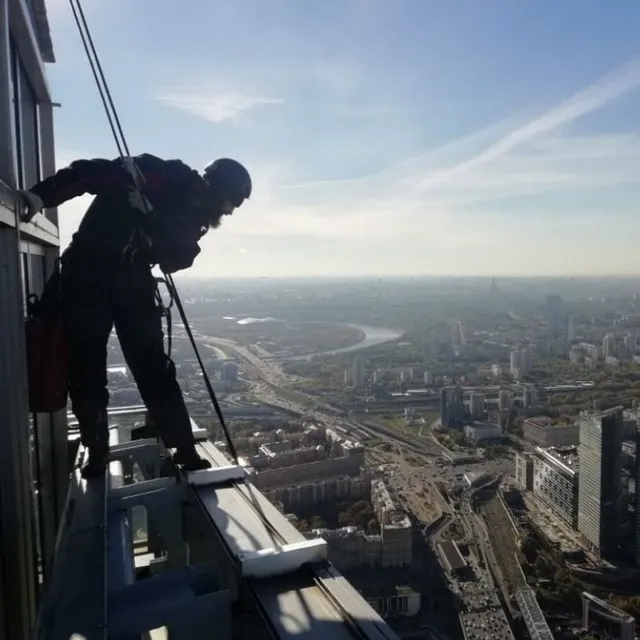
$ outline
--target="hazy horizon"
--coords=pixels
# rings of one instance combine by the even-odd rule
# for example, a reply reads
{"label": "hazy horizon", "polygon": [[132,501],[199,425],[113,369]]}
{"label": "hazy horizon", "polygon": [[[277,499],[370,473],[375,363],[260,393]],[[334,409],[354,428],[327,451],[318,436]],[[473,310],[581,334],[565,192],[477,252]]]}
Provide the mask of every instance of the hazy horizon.
{"label": "hazy horizon", "polygon": [[318,279],[327,280],[343,280],[352,279],[356,280],[385,279],[395,280],[420,279],[474,279],[491,281],[495,277],[497,283],[501,280],[566,280],[619,279],[624,280],[640,278],[640,272],[636,274],[596,274],[510,274],[506,273],[495,276],[482,274],[355,274],[329,274],[281,275],[193,275],[188,271],[177,273],[176,279],[203,280],[213,279],[218,280],[314,280]]}

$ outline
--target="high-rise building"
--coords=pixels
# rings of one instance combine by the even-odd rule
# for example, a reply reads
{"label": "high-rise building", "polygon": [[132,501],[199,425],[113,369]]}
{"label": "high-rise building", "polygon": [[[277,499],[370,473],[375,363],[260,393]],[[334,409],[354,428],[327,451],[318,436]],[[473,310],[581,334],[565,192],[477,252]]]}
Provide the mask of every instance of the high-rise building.
{"label": "high-rise building", "polygon": [[455,387],[443,387],[441,391],[441,423],[443,427],[448,427],[460,423],[464,417],[463,393],[461,388],[457,386]]}
{"label": "high-rise building", "polygon": [[221,365],[220,374],[221,380],[229,382],[236,382],[238,379],[238,367],[236,363],[232,362],[226,362]]}
{"label": "high-rise building", "polygon": [[612,555],[617,550],[620,518],[622,452],[623,420],[623,407],[617,407],[592,415],[583,415],[580,420],[580,439],[579,450],[580,474],[578,512],[578,528],[586,544],[596,553],[602,556]]}
{"label": "high-rise building", "polygon": [[499,410],[502,412],[506,412],[511,410],[512,406],[513,398],[513,394],[508,390],[502,389],[499,393]]}
{"label": "high-rise building", "polygon": [[547,330],[547,336],[550,349],[554,350],[560,345],[569,345],[575,338],[573,320],[569,312],[566,304],[559,295],[549,295],[547,298],[546,310]]}
{"label": "high-rise building", "polygon": [[458,347],[465,343],[464,327],[461,321],[453,321],[451,325],[451,335],[452,343],[454,347]]}
{"label": "high-rise building", "polygon": [[352,368],[352,382],[353,386],[357,388],[361,388],[364,386],[365,370],[363,358],[360,356],[356,356],[353,361]]}
{"label": "high-rise building", "polygon": [[24,325],[27,295],[40,294],[59,254],[58,216],[54,208],[35,216],[31,224],[20,223],[17,212],[20,206],[14,189],[24,189],[55,171],[52,101],[44,64],[55,62],[44,3],[40,1],[0,0],[0,379],[0,549],[0,637],[21,640],[31,637],[35,611],[42,580],[52,559],[68,486],[67,434],[65,411],[54,414],[29,414]]}
{"label": "high-rise building", "polygon": [[578,515],[579,483],[577,447],[571,447],[545,448],[537,447],[533,463],[533,491],[536,498],[541,502],[568,526],[575,529],[578,525]]}
{"label": "high-rise building", "polygon": [[575,326],[573,317],[571,315],[567,315],[566,322],[566,331],[567,340],[570,344],[575,341]]}
{"label": "high-rise building", "polygon": [[516,349],[510,351],[510,373],[513,375],[515,371],[517,371],[520,367],[519,351]]}
{"label": "high-rise building", "polygon": [[635,502],[634,506],[635,516],[635,561],[636,567],[640,567],[640,412],[636,419],[635,446],[635,454],[633,462],[634,479],[635,481],[634,485],[635,492],[634,496]]}
{"label": "high-rise building", "polygon": [[515,460],[515,480],[517,485],[522,489],[529,490],[533,490],[533,458],[531,454],[527,453],[516,453]]}
{"label": "high-rise building", "polygon": [[538,391],[534,384],[528,384],[523,387],[522,401],[523,407],[528,408],[536,407],[539,401]]}
{"label": "high-rise building", "polygon": [[606,357],[614,356],[615,346],[615,339],[613,334],[607,334],[603,337],[602,344],[602,352],[603,358],[608,358]]}
{"label": "high-rise building", "polygon": [[526,375],[531,370],[533,362],[531,351],[527,348],[521,348],[519,349],[513,349],[510,353],[510,372],[513,378],[517,380]]}
{"label": "high-rise building", "polygon": [[485,413],[485,398],[483,394],[477,393],[473,393],[470,395],[469,406],[469,413],[472,420],[483,420]]}

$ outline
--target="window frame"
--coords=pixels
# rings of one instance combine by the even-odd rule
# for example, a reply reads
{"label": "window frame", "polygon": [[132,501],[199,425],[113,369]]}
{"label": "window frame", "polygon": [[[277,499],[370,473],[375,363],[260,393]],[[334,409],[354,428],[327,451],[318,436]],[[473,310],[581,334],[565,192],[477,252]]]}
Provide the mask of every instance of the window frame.
{"label": "window frame", "polygon": [[[18,51],[17,64],[17,74],[19,82],[20,112],[20,131],[23,177],[26,189],[42,179],[42,143],[40,131],[40,102],[32,82],[29,77],[27,69]],[[35,149],[34,167],[35,171],[35,175],[31,177],[27,175],[27,169],[28,165],[27,160],[28,155],[25,148],[25,142],[24,128],[27,115],[29,120],[32,120],[31,124],[33,135],[32,143]],[[32,108],[32,112],[27,114],[24,107],[29,104]],[[31,98],[27,101],[25,97],[27,95]],[[26,184],[27,178],[31,184]]]}
{"label": "window frame", "polygon": [[23,151],[22,128],[22,107],[20,73],[19,73],[21,62],[19,49],[13,37],[9,36],[9,77],[11,86],[10,91],[11,110],[12,120],[12,141],[13,139],[12,160],[14,170],[15,184],[16,188],[20,189],[24,188],[24,168]]}
{"label": "window frame", "polygon": [[[10,97],[12,103],[13,127],[13,163],[15,174],[16,187],[22,189],[30,187],[31,183],[35,183],[42,179],[43,174],[42,165],[42,145],[40,121],[40,101],[16,42],[10,36],[9,43],[9,51],[11,88]],[[27,119],[31,121],[30,126],[32,135],[25,137],[25,127]],[[35,176],[27,175],[30,169],[34,169]],[[35,149],[35,156],[32,163],[31,155]],[[25,108],[28,104],[30,113]]]}

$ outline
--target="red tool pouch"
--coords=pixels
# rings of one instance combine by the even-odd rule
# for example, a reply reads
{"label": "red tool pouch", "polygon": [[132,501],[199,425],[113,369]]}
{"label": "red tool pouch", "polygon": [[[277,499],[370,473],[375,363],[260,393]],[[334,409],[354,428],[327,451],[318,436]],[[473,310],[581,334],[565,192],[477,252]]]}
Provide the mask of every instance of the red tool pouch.
{"label": "red tool pouch", "polygon": [[49,280],[41,297],[30,296],[28,303],[28,318],[26,322],[26,339],[30,411],[34,413],[51,413],[64,409],[67,403],[69,355],[65,324],[62,316],[60,300],[60,278],[59,263]]}

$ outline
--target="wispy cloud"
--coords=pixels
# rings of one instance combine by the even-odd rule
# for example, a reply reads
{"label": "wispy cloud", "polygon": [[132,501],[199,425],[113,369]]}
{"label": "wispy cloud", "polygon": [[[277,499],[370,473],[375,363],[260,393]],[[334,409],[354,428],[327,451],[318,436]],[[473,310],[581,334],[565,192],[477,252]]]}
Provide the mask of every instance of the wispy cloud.
{"label": "wispy cloud", "polygon": [[229,93],[219,94],[196,91],[180,91],[158,96],[158,100],[169,106],[186,112],[214,123],[221,123],[227,121],[237,123],[242,115],[248,111],[255,108],[264,106],[283,105],[283,101],[275,98],[251,96],[237,93]]}
{"label": "wispy cloud", "polygon": [[636,58],[543,114],[509,133],[480,153],[454,166],[426,177],[416,185],[416,190],[426,190],[444,182],[455,176],[480,166],[488,164],[562,127],[569,125],[580,118],[602,107],[625,94],[640,87],[640,58]]}
{"label": "wispy cloud", "polygon": [[261,232],[267,234],[276,229],[322,237],[400,237],[404,234],[415,235],[423,231],[431,237],[457,231],[459,224],[458,217],[473,209],[478,226],[491,217],[496,203],[511,198],[540,195],[556,191],[570,193],[622,185],[639,185],[640,136],[634,133],[586,135],[571,135],[571,124],[640,87],[640,59],[635,59],[537,116],[516,124],[514,118],[502,121],[471,135],[361,178],[348,180],[313,182],[270,188],[269,214],[263,214],[259,227],[237,231],[250,234]]}

